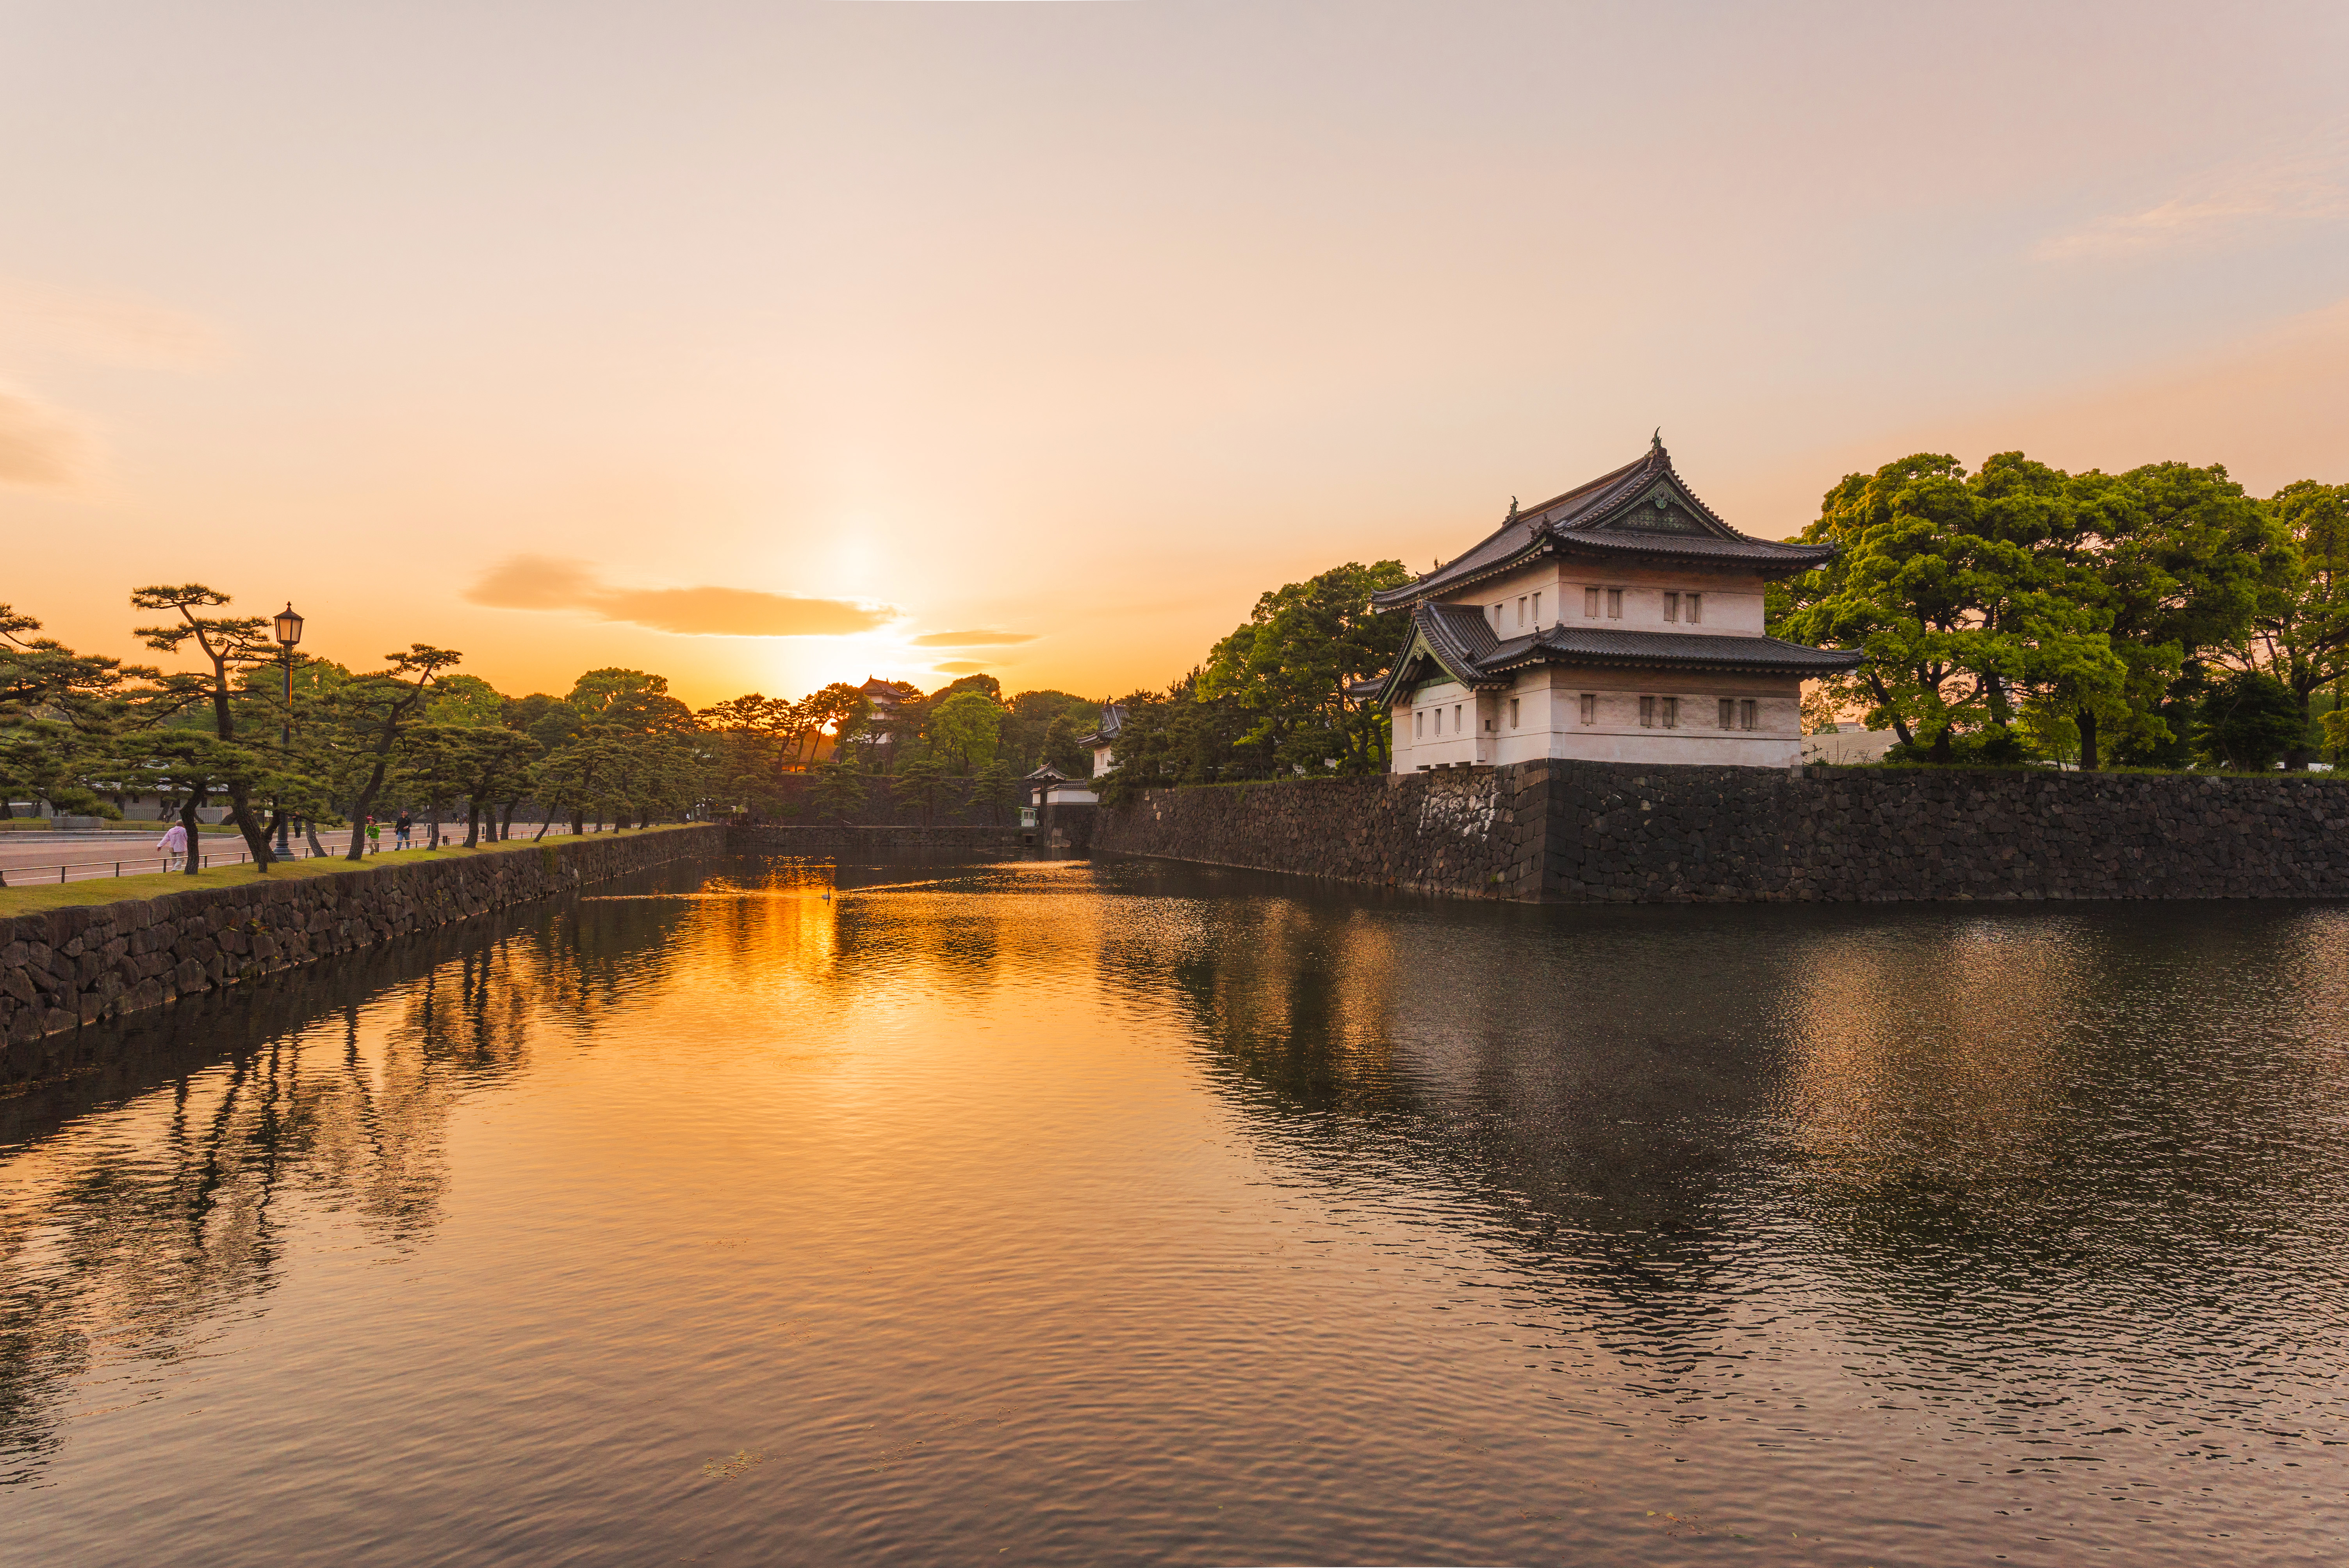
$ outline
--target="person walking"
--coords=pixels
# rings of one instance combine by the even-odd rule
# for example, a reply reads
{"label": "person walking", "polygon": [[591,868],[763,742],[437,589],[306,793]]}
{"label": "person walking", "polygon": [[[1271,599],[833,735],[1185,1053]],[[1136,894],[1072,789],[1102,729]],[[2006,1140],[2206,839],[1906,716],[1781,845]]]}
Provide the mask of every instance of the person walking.
{"label": "person walking", "polygon": [[409,810],[403,810],[395,821],[395,848],[400,850],[411,848],[412,820]]}
{"label": "person walking", "polygon": [[166,872],[179,869],[179,861],[185,856],[188,847],[188,838],[183,823],[174,820],[155,845],[161,852]]}
{"label": "person walking", "polygon": [[365,830],[369,853],[380,852],[380,823],[370,814],[366,820]]}

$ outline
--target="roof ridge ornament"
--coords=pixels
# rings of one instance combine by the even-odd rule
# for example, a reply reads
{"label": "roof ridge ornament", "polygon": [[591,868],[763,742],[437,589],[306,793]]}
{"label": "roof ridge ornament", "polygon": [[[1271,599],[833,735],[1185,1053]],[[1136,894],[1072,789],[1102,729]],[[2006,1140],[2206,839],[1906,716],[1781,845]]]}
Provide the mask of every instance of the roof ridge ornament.
{"label": "roof ridge ornament", "polygon": [[1504,521],[1515,521],[1519,514],[1518,498],[1513,495]]}
{"label": "roof ridge ornament", "polygon": [[1663,450],[1662,444],[1661,440],[1661,427],[1658,426],[1651,438],[1651,453],[1661,454]]}

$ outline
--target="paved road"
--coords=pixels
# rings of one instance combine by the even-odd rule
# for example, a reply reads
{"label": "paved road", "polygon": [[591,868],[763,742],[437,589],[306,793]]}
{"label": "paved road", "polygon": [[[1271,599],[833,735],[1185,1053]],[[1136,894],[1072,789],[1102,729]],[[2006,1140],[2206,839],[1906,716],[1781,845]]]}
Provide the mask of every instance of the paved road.
{"label": "paved road", "polygon": [[[61,866],[67,881],[152,873],[165,869],[155,845],[163,829],[159,825],[143,825],[132,831],[16,832],[0,833],[0,872],[12,886],[58,881]],[[199,851],[212,865],[236,864],[245,849],[238,834],[200,834]],[[322,830],[318,837],[332,853],[348,850],[349,830]],[[442,841],[462,842],[464,823],[442,824]],[[420,824],[415,830],[415,843],[421,847],[429,830]],[[297,837],[294,843],[296,857],[307,857],[306,845]],[[387,826],[380,840],[384,848],[391,848],[392,835]],[[551,830],[549,837],[567,836],[567,829]],[[528,833],[536,834],[537,823],[531,823]]]}

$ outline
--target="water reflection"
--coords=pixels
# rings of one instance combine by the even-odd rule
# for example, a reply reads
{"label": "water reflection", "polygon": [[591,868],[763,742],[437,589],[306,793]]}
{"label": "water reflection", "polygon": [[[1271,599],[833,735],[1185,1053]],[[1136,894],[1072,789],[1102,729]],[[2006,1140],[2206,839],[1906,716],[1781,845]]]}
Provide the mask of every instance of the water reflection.
{"label": "water reflection", "polygon": [[2305,1562],[2337,1545],[2349,1418],[2349,919],[2319,906],[1966,910],[1527,910],[1359,894],[1236,872],[1128,864],[836,866],[774,860],[659,873],[318,977],[205,1003],[87,1075],[0,1105],[0,1555],[40,1538],[58,1561],[240,1561],[256,1540],[211,1493],[276,1489],[276,1555],[760,1561],[1682,1560],[1701,1537],[1778,1562],[2133,1559]]}
{"label": "water reflection", "polygon": [[[49,1077],[0,1107],[0,1485],[32,1479],[69,1420],[144,1400],[167,1371],[202,1360],[230,1322],[257,1311],[279,1276],[287,1212],[333,1214],[367,1243],[394,1254],[419,1243],[436,1222],[449,1180],[446,1125],[461,1099],[528,1067],[533,1035],[552,1026],[591,1035],[596,1019],[632,991],[658,984],[679,914],[663,904],[618,909],[550,906],[497,916],[357,956],[330,973],[299,972],[58,1041]],[[675,872],[636,878],[650,888]]]}

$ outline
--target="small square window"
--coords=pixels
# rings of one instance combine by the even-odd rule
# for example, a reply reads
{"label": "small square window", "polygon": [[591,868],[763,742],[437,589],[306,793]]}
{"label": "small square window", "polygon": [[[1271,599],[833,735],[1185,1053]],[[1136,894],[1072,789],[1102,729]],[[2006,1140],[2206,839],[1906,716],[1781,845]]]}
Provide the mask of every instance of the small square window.
{"label": "small square window", "polygon": [[1584,592],[1585,614],[1587,618],[1596,618],[1599,613],[1600,589],[1594,586],[1586,588]]}
{"label": "small square window", "polygon": [[1509,700],[1509,722],[1513,729],[1519,727],[1520,722],[1520,711],[1519,705],[1520,699],[1513,697]]}
{"label": "small square window", "polygon": [[1516,603],[1516,624],[1523,627],[1526,622],[1526,614],[1527,603],[1525,596],[1519,596]]}
{"label": "small square window", "polygon": [[1669,728],[1677,727],[1679,699],[1674,696],[1667,696],[1661,699],[1662,714],[1662,727]]}
{"label": "small square window", "polygon": [[1745,699],[1740,703],[1741,717],[1741,727],[1746,730],[1752,730],[1757,728],[1757,702],[1753,699]]}
{"label": "small square window", "polygon": [[1597,714],[1597,695],[1586,693],[1579,696],[1579,717],[1581,724],[1588,726],[1595,724]]}
{"label": "small square window", "polygon": [[1678,622],[1681,596],[1679,593],[1668,592],[1663,594],[1663,618],[1667,623]]}
{"label": "small square window", "polygon": [[1622,615],[1623,590],[1617,588],[1611,588],[1607,591],[1608,616],[1612,619],[1619,619]]}
{"label": "small square window", "polygon": [[1701,624],[1702,593],[1690,593],[1685,596],[1686,621],[1691,624]]}
{"label": "small square window", "polygon": [[1731,729],[1736,727],[1736,704],[1734,699],[1719,698],[1718,712],[1718,725],[1721,729]]}
{"label": "small square window", "polygon": [[1653,696],[1642,696],[1640,699],[1640,714],[1641,727],[1651,728],[1655,727],[1657,700]]}

